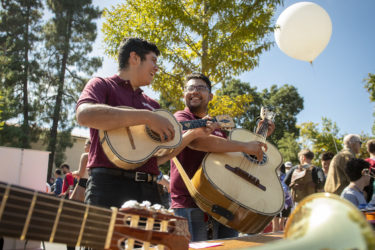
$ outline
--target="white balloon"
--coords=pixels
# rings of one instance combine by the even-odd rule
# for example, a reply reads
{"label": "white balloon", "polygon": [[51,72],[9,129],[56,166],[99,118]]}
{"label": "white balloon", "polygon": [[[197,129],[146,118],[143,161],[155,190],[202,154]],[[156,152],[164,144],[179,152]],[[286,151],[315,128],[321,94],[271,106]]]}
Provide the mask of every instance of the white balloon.
{"label": "white balloon", "polygon": [[332,31],[332,24],[329,15],[323,8],[316,4],[311,2],[300,2],[292,5],[283,11],[276,22],[277,28],[274,33],[276,42],[278,46],[284,53],[293,58],[305,61],[312,62],[324,49],[327,45],[330,39]]}

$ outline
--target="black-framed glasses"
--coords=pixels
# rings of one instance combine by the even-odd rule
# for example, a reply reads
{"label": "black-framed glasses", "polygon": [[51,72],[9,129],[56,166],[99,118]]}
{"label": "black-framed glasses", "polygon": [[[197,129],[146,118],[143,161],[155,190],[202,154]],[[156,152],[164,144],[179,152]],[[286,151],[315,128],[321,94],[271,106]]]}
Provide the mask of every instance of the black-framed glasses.
{"label": "black-framed glasses", "polygon": [[195,91],[200,92],[209,91],[208,87],[203,85],[190,85],[185,87],[185,92],[191,92]]}

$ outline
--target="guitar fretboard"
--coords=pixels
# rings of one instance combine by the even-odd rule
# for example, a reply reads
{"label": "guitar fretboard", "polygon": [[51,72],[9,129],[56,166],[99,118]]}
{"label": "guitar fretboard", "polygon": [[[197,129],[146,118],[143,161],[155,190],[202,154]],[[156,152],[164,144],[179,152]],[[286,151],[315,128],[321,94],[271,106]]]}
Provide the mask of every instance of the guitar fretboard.
{"label": "guitar fretboard", "polygon": [[72,246],[80,245],[90,247],[97,249],[104,249],[112,214],[112,210],[87,205],[58,198],[24,188],[12,186],[0,182],[0,235],[21,239],[28,239],[48,242],[63,243]]}
{"label": "guitar fretboard", "polygon": [[[200,120],[183,121],[179,123],[182,125],[184,131],[185,130],[192,129],[201,127],[205,127],[208,120],[206,119],[198,119]],[[212,121],[214,122],[217,120],[213,119]]]}

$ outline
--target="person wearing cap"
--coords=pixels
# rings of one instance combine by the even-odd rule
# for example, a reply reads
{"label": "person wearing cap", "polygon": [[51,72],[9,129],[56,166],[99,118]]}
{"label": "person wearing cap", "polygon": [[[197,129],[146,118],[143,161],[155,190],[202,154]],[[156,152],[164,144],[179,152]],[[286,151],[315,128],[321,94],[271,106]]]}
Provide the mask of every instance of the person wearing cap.
{"label": "person wearing cap", "polygon": [[290,161],[286,161],[288,162],[285,162],[284,166],[285,164],[285,172],[288,172],[293,166],[293,165]]}
{"label": "person wearing cap", "polygon": [[333,193],[339,195],[340,195],[345,187],[349,185],[350,180],[345,172],[345,168],[347,164],[351,159],[355,158],[360,151],[361,145],[362,143],[359,135],[355,134],[349,134],[345,136],[343,141],[344,145],[344,149],[334,156],[330,164],[325,184],[324,189],[325,192]]}

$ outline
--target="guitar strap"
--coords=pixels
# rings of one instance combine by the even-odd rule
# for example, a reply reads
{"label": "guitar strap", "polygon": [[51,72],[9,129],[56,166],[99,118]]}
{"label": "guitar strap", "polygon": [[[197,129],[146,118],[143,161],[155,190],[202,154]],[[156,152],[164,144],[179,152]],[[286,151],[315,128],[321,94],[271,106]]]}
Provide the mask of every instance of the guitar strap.
{"label": "guitar strap", "polygon": [[187,188],[191,196],[201,202],[207,206],[211,207],[215,204],[206,198],[201,194],[199,192],[195,187],[188,176],[178,159],[176,157],[172,157],[174,158],[172,159],[176,166]]}

